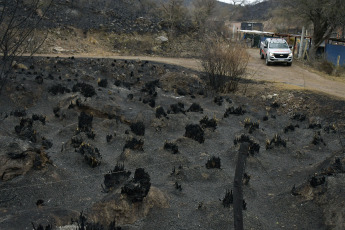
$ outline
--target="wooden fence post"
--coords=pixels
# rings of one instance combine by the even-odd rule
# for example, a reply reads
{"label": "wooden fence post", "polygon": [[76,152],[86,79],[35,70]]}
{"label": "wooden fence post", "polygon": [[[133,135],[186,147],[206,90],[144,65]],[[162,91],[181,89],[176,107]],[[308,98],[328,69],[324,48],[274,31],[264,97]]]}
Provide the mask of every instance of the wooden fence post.
{"label": "wooden fence post", "polygon": [[248,156],[249,150],[249,143],[242,143],[240,147],[238,155],[238,159],[235,172],[234,185],[234,226],[235,230],[243,230],[243,217],[242,213],[243,207],[243,198],[242,181],[244,172],[246,157]]}

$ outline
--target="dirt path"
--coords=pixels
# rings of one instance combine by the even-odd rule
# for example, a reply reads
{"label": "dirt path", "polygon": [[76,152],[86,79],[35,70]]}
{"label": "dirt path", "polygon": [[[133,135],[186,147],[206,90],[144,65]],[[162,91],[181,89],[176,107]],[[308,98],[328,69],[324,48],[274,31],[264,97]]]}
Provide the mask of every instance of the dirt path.
{"label": "dirt path", "polygon": [[250,54],[250,58],[248,66],[250,72],[254,73],[251,78],[257,80],[272,81],[270,82],[283,83],[289,85],[296,86],[302,89],[306,89],[310,90],[323,92],[340,98],[345,99],[345,83],[329,80],[315,73],[313,73],[294,64],[290,67],[286,66],[283,64],[276,64],[272,66],[265,66],[265,60],[260,59],[258,49],[247,49],[248,53]]}
{"label": "dirt path", "polygon": [[[264,60],[259,58],[258,49],[248,49],[248,53],[250,54],[250,58],[248,66],[250,78],[256,80],[270,81],[276,83],[281,83],[303,89],[318,91],[334,96],[345,99],[345,83],[328,80],[317,74],[311,72],[296,65],[289,66],[281,65],[266,66]],[[203,70],[199,59],[178,58],[155,57],[141,56],[124,56],[114,55],[110,53],[105,53],[101,55],[87,54],[75,54],[74,57],[78,58],[102,58],[121,59],[134,60],[138,59],[182,66],[188,68],[196,70]],[[53,54],[45,55],[44,54],[38,56],[53,56],[68,57],[72,55],[61,54],[51,55]]]}

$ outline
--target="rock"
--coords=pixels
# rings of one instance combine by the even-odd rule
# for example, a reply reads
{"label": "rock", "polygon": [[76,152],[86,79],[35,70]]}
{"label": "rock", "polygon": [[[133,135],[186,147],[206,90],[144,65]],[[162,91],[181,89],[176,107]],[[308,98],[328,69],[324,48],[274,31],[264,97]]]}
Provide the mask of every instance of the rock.
{"label": "rock", "polygon": [[10,180],[17,176],[24,175],[28,172],[33,169],[39,170],[45,167],[47,163],[51,163],[50,162],[49,158],[43,150],[30,148],[30,146],[25,142],[17,139],[1,138],[0,143],[0,170],[1,180],[5,181]]}
{"label": "rock", "polygon": [[151,186],[150,190],[147,195],[142,202],[133,203],[124,196],[118,193],[111,193],[101,201],[93,205],[91,212],[88,216],[90,220],[95,222],[99,222],[105,225],[109,224],[109,222],[113,221],[115,216],[116,223],[123,225],[126,224],[132,224],[138,220],[146,217],[149,213],[151,209],[168,208],[169,206],[167,195],[161,191],[157,188]]}
{"label": "rock", "polygon": [[58,46],[57,46],[53,48],[53,52],[60,53],[68,51],[63,48]]}
{"label": "rock", "polygon": [[15,60],[12,65],[12,68],[17,69],[28,70],[28,67],[25,65],[21,63],[17,63]]}
{"label": "rock", "polygon": [[156,38],[156,41],[158,41],[162,43],[168,42],[168,38],[164,36],[160,36]]}

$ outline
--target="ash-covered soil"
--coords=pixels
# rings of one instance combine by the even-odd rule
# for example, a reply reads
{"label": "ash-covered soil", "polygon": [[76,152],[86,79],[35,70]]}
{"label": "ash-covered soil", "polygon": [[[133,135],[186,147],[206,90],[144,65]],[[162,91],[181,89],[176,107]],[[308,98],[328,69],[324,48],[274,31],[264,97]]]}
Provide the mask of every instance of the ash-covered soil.
{"label": "ash-covered soil", "polygon": [[207,88],[204,74],[179,67],[138,60],[133,61],[105,59],[42,58],[24,58],[12,74],[0,97],[0,198],[0,229],[32,229],[31,222],[45,226],[51,223],[54,227],[70,225],[71,219],[80,221],[79,216],[82,211],[90,226],[97,223],[106,227],[115,220],[117,226],[123,229],[233,229],[233,210],[231,199],[238,149],[242,142],[250,142],[250,150],[245,168],[244,187],[244,229],[343,229],[345,212],[344,165],[345,124],[344,101],[308,92],[290,91],[278,91],[267,83],[246,81],[241,82],[239,92],[235,94],[218,94]]}

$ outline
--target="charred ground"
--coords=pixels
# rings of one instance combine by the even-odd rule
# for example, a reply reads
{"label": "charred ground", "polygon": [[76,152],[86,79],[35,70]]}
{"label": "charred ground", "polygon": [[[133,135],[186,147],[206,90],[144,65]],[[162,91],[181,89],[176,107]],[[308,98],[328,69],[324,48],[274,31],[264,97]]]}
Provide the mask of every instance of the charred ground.
{"label": "charred ground", "polygon": [[138,60],[88,59],[71,58],[27,58],[20,61],[27,67],[15,70],[1,95],[0,128],[1,215],[0,229],[24,229],[31,226],[31,221],[36,224],[60,226],[71,224],[71,219],[78,220],[82,211],[90,223],[98,223],[108,227],[115,219],[117,225],[125,229],[220,229],[233,227],[231,192],[239,144],[248,141],[252,147],[247,161],[244,191],[245,206],[244,217],[246,229],[327,229],[342,226],[344,215],[344,192],[339,191],[344,185],[344,101],[309,92],[293,91],[279,91],[267,83],[243,81],[237,94],[219,95],[208,88],[203,74],[178,67]]}

